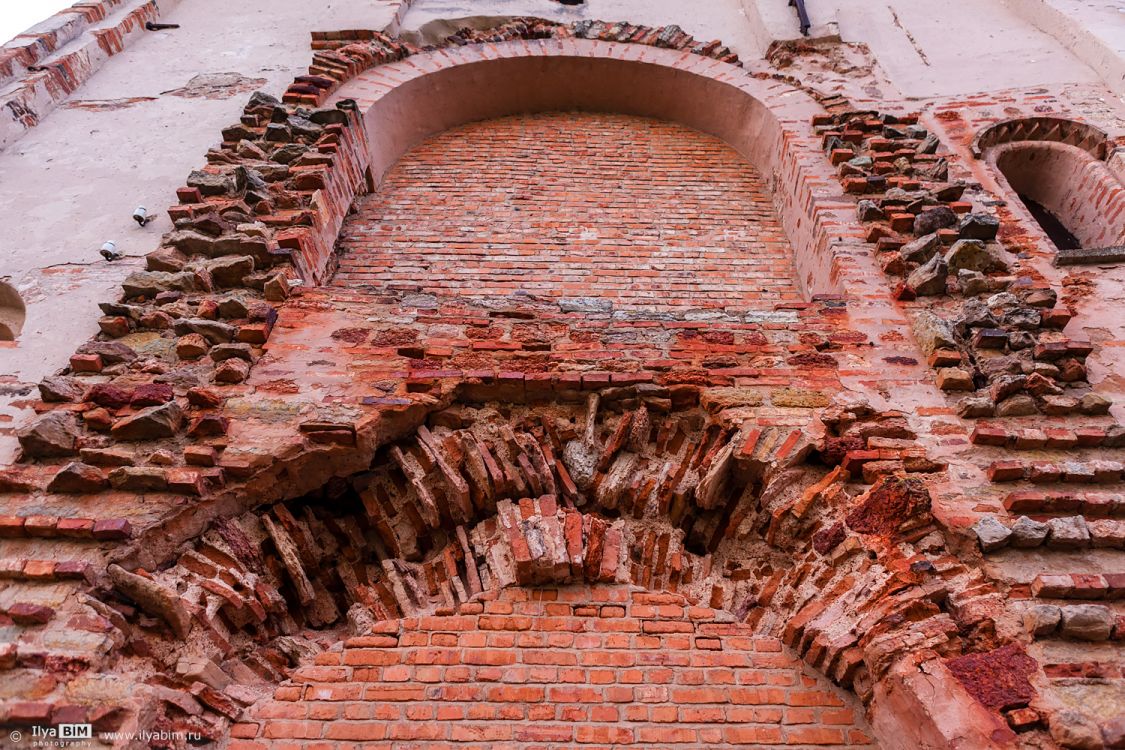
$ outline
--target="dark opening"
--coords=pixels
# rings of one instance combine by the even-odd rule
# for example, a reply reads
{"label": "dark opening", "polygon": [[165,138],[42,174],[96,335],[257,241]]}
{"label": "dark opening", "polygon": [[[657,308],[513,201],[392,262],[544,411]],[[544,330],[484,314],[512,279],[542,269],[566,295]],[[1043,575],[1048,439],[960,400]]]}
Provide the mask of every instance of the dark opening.
{"label": "dark opening", "polygon": [[575,6],[576,5],[580,5],[584,4],[585,0],[558,0],[559,4]]}
{"label": "dark opening", "polygon": [[1033,199],[1021,194],[1020,198],[1040,226],[1059,250],[1066,250],[1081,249],[1081,244],[1078,240],[1054,214]]}

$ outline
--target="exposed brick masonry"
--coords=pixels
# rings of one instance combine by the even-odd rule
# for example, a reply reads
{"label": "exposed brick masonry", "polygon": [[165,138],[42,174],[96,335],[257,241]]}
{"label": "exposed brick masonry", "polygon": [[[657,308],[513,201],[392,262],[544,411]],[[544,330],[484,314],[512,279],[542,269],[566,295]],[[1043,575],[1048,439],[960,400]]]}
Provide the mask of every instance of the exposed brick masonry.
{"label": "exposed brick masonry", "polygon": [[[1030,637],[1102,640],[1122,629],[1106,617],[1122,579],[1052,564],[1024,585],[995,580],[958,537],[977,516],[949,517],[990,474],[973,514],[1021,482],[1120,480],[1120,464],[1007,454],[1053,440],[1086,451],[1112,450],[1122,433],[1101,418],[1108,400],[1086,392],[1084,361],[1097,347],[1059,335],[1072,314],[1018,257],[964,278],[937,267],[925,302],[942,314],[927,332],[936,343],[960,290],[972,313],[967,281],[1009,291],[925,353],[966,370],[957,382],[1002,404],[1026,390],[1044,416],[1068,415],[1064,428],[996,421],[971,434],[950,407],[918,406],[916,352],[885,288],[857,279],[900,250],[886,243],[940,217],[934,258],[959,246],[965,261],[988,261],[997,224],[962,183],[935,186],[959,165],[913,118],[821,117],[815,121],[847,189],[874,198],[853,222],[807,123],[814,101],[764,75],[737,69],[718,44],[697,45],[676,28],[518,21],[490,31],[457,33],[429,54],[371,31],[317,36],[314,65],[279,102],[257,94],[171,210],[177,226],[101,321],[103,334],[41,385],[40,419],[20,434],[25,461],[4,474],[3,622],[19,639],[0,649],[0,664],[24,701],[4,697],[0,718],[10,725],[91,720],[97,727],[176,729],[287,748],[362,740],[421,743],[861,744],[850,702],[797,668],[796,659],[856,695],[881,734],[915,746],[990,746],[1023,732],[1028,746],[1076,724],[1044,701],[1044,675],[1091,674],[1071,656],[1053,657]],[[709,138],[650,121],[588,115],[519,117],[455,129],[409,154],[375,198],[361,195],[412,141],[392,95],[427,73],[497,58],[539,58],[557,74],[584,55],[695,80],[720,100],[728,81],[784,123],[739,119],[740,130],[678,116],[727,139],[777,183],[773,201],[795,245],[754,246],[764,228],[781,237],[753,171]],[[473,256],[457,239],[599,242],[575,305],[558,280],[526,297],[499,266],[487,291],[449,281]],[[720,226],[726,254],[707,259],[695,309],[666,282],[635,312],[607,269],[643,291],[659,247],[724,248],[709,227]],[[984,519],[974,528],[984,553],[1033,535],[1050,551],[1120,546],[1116,526],[1063,518],[1017,527]],[[441,75],[418,99],[444,108],[418,117],[431,131],[525,109],[459,111],[440,95]],[[806,283],[839,273],[847,297],[787,301],[793,261]],[[625,188],[662,204],[641,220],[611,210]],[[305,111],[364,68],[396,60],[340,94],[340,110]],[[362,252],[394,259],[370,285],[347,277]],[[1007,345],[1028,371],[1009,381],[982,363]],[[336,236],[355,199],[340,280],[327,286]],[[556,589],[613,582],[655,590],[626,603],[623,589]],[[568,664],[530,665],[538,636]],[[745,260],[775,286],[720,267],[721,258]],[[708,170],[685,170],[669,155],[705,153]],[[560,728],[556,739],[516,737],[527,726]],[[437,193],[457,195],[460,212],[429,204]],[[610,209],[579,210],[593,186]],[[1090,731],[1110,738],[1115,726],[1104,711]],[[875,246],[836,247],[838,235],[869,238]],[[611,237],[590,216],[632,228]],[[1030,607],[1041,616],[1025,634],[1018,616]],[[947,694],[954,722],[930,704]],[[509,185],[503,197],[464,185]],[[414,253],[430,265],[396,271]],[[419,664],[436,648],[450,664]],[[622,109],[676,118],[633,102]],[[1027,347],[1024,321],[1040,329]],[[725,269],[735,288],[712,282]],[[647,653],[670,663],[650,669]]]}
{"label": "exposed brick masonry", "polygon": [[604,746],[685,747],[868,747],[870,740],[853,704],[821,678],[812,677],[777,639],[757,635],[724,612],[690,605],[678,594],[649,593],[623,586],[511,589],[464,606],[457,615],[432,616],[377,623],[369,635],[350,639],[295,673],[293,683],[279,689],[273,701],[258,708],[253,719],[233,727],[234,740],[230,750],[287,747],[348,748],[361,741],[364,747],[487,748],[494,750]]}
{"label": "exposed brick masonry", "polygon": [[361,200],[343,232],[337,285],[454,293],[476,297],[522,292],[553,298],[599,297],[619,308],[772,308],[777,302],[799,302],[790,250],[759,174],[725,143],[679,125],[618,115],[562,113],[508,118],[463,126],[425,142],[394,166],[378,192]]}

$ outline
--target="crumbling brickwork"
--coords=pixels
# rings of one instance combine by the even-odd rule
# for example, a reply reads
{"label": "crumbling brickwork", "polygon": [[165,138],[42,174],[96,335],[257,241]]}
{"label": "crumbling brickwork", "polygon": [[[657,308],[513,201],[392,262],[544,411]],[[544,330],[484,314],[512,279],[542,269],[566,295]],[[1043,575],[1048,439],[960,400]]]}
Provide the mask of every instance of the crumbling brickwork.
{"label": "crumbling brickwork", "polygon": [[[810,95],[773,71],[746,71],[721,43],[699,44],[678,29],[520,19],[423,49],[373,31],[317,35],[313,65],[280,100],[258,92],[176,197],[173,229],[103,311],[100,333],[39,387],[35,420],[20,429],[21,460],[0,472],[1,621],[15,636],[0,652],[17,692],[0,696],[6,725],[88,721],[103,729],[183,731],[246,750],[406,742],[438,747],[576,745],[1117,747],[1124,729],[1113,707],[1121,685],[1121,463],[1122,431],[1096,378],[1114,357],[1115,333],[1067,334],[1084,313],[1081,277],[1060,280],[1023,224],[970,178],[973,129],[958,117],[858,111],[839,92]],[[494,74],[534,100],[437,96]],[[1048,132],[1100,149],[1080,127]],[[553,88],[536,76],[566,73]]]}

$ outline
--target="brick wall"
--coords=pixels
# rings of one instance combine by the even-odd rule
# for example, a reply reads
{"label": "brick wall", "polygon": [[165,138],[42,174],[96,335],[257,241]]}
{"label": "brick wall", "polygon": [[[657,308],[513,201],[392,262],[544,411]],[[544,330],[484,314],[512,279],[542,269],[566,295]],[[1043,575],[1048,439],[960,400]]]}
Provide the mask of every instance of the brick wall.
{"label": "brick wall", "polygon": [[389,172],[379,192],[361,200],[344,230],[337,285],[403,288],[418,284],[423,290],[481,296],[521,291],[554,298],[597,297],[612,301],[618,309],[734,306],[771,309],[775,303],[798,301],[791,253],[759,173],[719,139],[676,124],[626,116],[583,113],[549,113],[472,123],[434,137],[413,150]]}
{"label": "brick wall", "polygon": [[507,590],[490,599],[468,603],[456,614],[378,623],[371,635],[354,638],[317,657],[316,664],[299,669],[291,682],[278,688],[274,700],[257,708],[253,720],[234,726],[232,750],[287,747],[343,748],[361,740],[364,747],[464,748],[665,747],[863,747],[871,741],[851,698],[810,673],[778,640],[757,635],[725,613],[689,605],[680,595],[647,592],[623,586],[576,587]]}

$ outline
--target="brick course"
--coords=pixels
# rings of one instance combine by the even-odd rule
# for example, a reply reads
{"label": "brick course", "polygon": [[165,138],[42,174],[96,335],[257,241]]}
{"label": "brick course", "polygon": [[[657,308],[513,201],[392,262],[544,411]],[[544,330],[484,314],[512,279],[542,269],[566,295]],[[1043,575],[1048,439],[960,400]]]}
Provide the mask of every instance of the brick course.
{"label": "brick course", "polygon": [[509,589],[462,606],[461,613],[377,623],[372,635],[353,638],[317,658],[317,665],[301,669],[233,733],[247,741],[231,743],[232,750],[266,747],[343,748],[362,740],[365,747],[400,747],[402,742],[426,742],[426,748],[557,748],[606,744],[640,747],[710,746],[871,747],[869,733],[853,699],[803,669],[799,660],[775,638],[758,635],[727,613],[691,605],[679,595],[649,592],[626,586],[571,586],[559,588]]}
{"label": "brick course", "polygon": [[795,286],[791,251],[760,175],[725,143],[680,125],[620,115],[577,113],[550,113],[511,117],[463,126],[434,137],[410,152],[390,171],[378,193],[361,199],[342,232],[340,269],[333,283],[349,287],[368,285],[381,289],[411,288],[476,297],[524,292],[550,298],[602,298],[621,309],[676,309],[723,306],[772,308],[773,304],[801,301]]}

